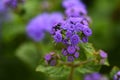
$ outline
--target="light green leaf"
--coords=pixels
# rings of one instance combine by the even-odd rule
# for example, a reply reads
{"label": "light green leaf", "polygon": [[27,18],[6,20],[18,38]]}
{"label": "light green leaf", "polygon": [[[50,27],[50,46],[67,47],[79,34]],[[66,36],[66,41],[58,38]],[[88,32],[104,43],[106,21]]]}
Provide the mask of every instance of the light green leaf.
{"label": "light green leaf", "polygon": [[56,77],[63,77],[67,75],[68,75],[69,71],[69,68],[64,66],[54,66],[56,67],[51,66],[47,66],[39,65],[36,69],[36,71],[39,71],[44,73],[50,76],[51,77],[55,78]]}
{"label": "light green leaf", "polygon": [[95,57],[94,56],[95,51],[96,52],[94,48],[91,43],[81,43],[80,45],[82,49],[83,49],[85,54],[87,58],[87,59]]}
{"label": "light green leaf", "polygon": [[101,66],[102,65],[98,65],[98,64],[94,62],[91,62],[84,64],[79,67],[76,69],[79,73],[84,74],[88,73],[97,72],[100,70]]}
{"label": "light green leaf", "polygon": [[25,43],[23,44],[19,47],[18,48],[16,51],[16,56],[26,63],[30,65],[31,67],[35,68],[37,66],[38,62],[41,57],[41,56],[37,50],[36,49],[35,45],[32,43]]}

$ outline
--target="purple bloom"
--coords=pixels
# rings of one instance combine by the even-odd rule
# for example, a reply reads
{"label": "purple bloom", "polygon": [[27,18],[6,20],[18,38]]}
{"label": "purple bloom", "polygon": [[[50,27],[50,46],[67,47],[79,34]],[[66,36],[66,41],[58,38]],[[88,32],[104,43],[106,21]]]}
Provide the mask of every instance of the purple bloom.
{"label": "purple bloom", "polygon": [[57,61],[55,60],[51,60],[50,62],[50,66],[55,66],[57,63]]}
{"label": "purple bloom", "polygon": [[[32,25],[28,25],[27,29],[27,33],[29,37],[33,39],[33,40],[37,42],[42,40],[44,38],[44,34],[45,35],[43,30],[39,27]],[[32,27],[33,26],[35,27]]]}
{"label": "purple bloom", "polygon": [[75,30],[75,28],[74,24],[70,24],[68,27],[68,30],[72,30],[71,31]]}
{"label": "purple bloom", "polygon": [[54,36],[54,40],[57,42],[61,42],[62,40],[62,34],[60,32],[56,32],[56,34]]}
{"label": "purple bloom", "polygon": [[79,46],[75,46],[76,50],[80,50]]}
{"label": "purple bloom", "polygon": [[84,43],[88,42],[88,38],[89,37],[85,36],[83,38],[82,36],[82,40]]}
{"label": "purple bloom", "polygon": [[63,19],[63,15],[59,12],[55,12],[57,13],[52,13],[50,19],[51,26],[54,26],[61,22]]}
{"label": "purple bloom", "polygon": [[74,54],[76,50],[74,46],[68,46],[67,50],[69,54]]}
{"label": "purple bloom", "polygon": [[69,25],[71,25],[65,21],[62,21],[61,24],[61,28],[65,30],[67,30]]}
{"label": "purple bloom", "polygon": [[92,80],[91,74],[90,76],[89,74],[85,76],[84,79],[85,80]]}
{"label": "purple bloom", "polygon": [[78,0],[64,0],[62,5],[63,5],[64,8],[69,8],[74,6],[78,6],[81,5],[81,7],[85,7],[85,5]]}
{"label": "purple bloom", "polygon": [[73,33],[72,32],[68,30],[66,33],[66,37],[69,38],[71,37]]}
{"label": "purple bloom", "polygon": [[68,62],[73,62],[74,61],[74,57],[72,56],[68,56],[67,59]]}
{"label": "purple bloom", "polygon": [[78,35],[76,34],[74,35],[70,38],[70,40],[72,45],[77,45],[80,41],[80,39]]}
{"label": "purple bloom", "polygon": [[4,4],[9,8],[13,8],[13,9],[17,7],[18,3],[18,1],[16,0],[4,0]]}
{"label": "purple bloom", "polygon": [[115,74],[114,79],[115,80],[120,80],[120,71],[119,71]]}
{"label": "purple bloom", "polygon": [[18,4],[24,3],[26,1],[24,0],[3,0],[5,5],[6,5],[6,7],[10,8],[14,8],[12,9],[17,8]]}
{"label": "purple bloom", "polygon": [[74,6],[76,7],[73,7],[66,9],[65,14],[69,17],[80,17],[84,15],[87,15],[87,13],[86,9],[79,6]]}
{"label": "purple bloom", "polygon": [[107,58],[108,57],[107,53],[102,50],[100,50],[100,54],[101,58]]}
{"label": "purple bloom", "polygon": [[63,44],[68,45],[69,44],[68,39],[63,39],[62,42]]}
{"label": "purple bloom", "polygon": [[84,35],[87,36],[91,36],[92,35],[92,31],[89,27],[85,27],[83,30]]}
{"label": "purple bloom", "polygon": [[62,52],[63,55],[66,56],[67,56],[68,53],[67,50],[63,49]]}
{"label": "purple bloom", "polygon": [[78,32],[83,31],[84,27],[84,25],[80,23],[77,23],[75,26],[76,31]]}
{"label": "purple bloom", "polygon": [[84,80],[102,80],[102,75],[98,73],[93,73],[91,74],[87,74],[84,78]]}
{"label": "purple bloom", "polygon": [[74,57],[77,58],[79,57],[79,52],[75,52]]}
{"label": "purple bloom", "polygon": [[47,61],[51,60],[52,56],[50,54],[46,54],[45,56],[45,60],[47,60]]}
{"label": "purple bloom", "polygon": [[71,17],[67,19],[67,22],[71,24],[74,24],[79,23],[84,19],[80,17]]}
{"label": "purple bloom", "polygon": [[[5,21],[9,21],[10,18],[10,15],[9,15],[8,9],[6,8],[6,6],[4,5],[4,1],[3,0],[0,0],[0,24],[2,24],[3,22],[5,22]],[[0,25],[0,26],[2,26]]]}
{"label": "purple bloom", "polygon": [[38,16],[30,21],[30,22],[27,26],[26,30],[29,37],[38,42],[39,41],[43,39],[44,37],[44,27],[43,29],[44,26],[42,22],[42,19],[40,14],[39,16]]}
{"label": "purple bloom", "polygon": [[88,21],[87,20],[83,20],[82,23],[87,26],[88,26]]}
{"label": "purple bloom", "polygon": [[[44,38],[45,32],[51,32],[53,25],[57,24],[62,18],[63,17],[59,14],[61,13],[54,13],[50,14],[46,13],[42,13],[44,14],[41,14],[36,17],[30,21],[26,29],[27,31],[28,36],[34,40],[36,41],[40,41]],[[60,39],[60,37],[58,37],[62,35],[57,33],[55,36],[55,39]],[[59,19],[56,19],[57,18]]]}
{"label": "purple bloom", "polygon": [[93,80],[100,80],[101,76],[102,78],[101,74],[97,73],[92,73],[94,74],[91,74]]}

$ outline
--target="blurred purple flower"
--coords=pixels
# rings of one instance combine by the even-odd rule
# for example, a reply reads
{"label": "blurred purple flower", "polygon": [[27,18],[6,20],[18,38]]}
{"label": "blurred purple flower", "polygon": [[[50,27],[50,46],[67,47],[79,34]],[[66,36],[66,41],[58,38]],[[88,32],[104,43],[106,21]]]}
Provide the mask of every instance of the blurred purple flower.
{"label": "blurred purple flower", "polygon": [[76,50],[74,46],[69,46],[68,45],[67,50],[69,54],[74,54]]}
{"label": "blurred purple flower", "polygon": [[84,80],[102,80],[101,77],[102,79],[102,75],[98,73],[91,73],[93,74],[89,74],[85,75]]}
{"label": "blurred purple flower", "polygon": [[51,60],[50,62],[50,66],[55,66],[57,64],[56,60]]}
{"label": "blurred purple flower", "polygon": [[52,57],[50,54],[46,54],[45,56],[45,60],[49,61]]}
{"label": "blurred purple flower", "polygon": [[70,38],[70,40],[72,45],[77,45],[80,41],[80,37],[76,34],[74,35]]}
{"label": "blurred purple flower", "polygon": [[56,32],[54,36],[55,43],[56,42],[61,42],[62,40],[62,34],[60,32]]}
{"label": "blurred purple flower", "polygon": [[114,76],[114,80],[120,80],[120,71],[118,71]]}
{"label": "blurred purple flower", "polygon": [[79,52],[75,52],[74,57],[77,58],[79,57]]}
{"label": "blurred purple flower", "polygon": [[72,56],[68,56],[67,59],[68,62],[73,62],[74,61],[74,57]]}
{"label": "blurred purple flower", "polygon": [[80,6],[85,8],[85,5],[81,2],[79,1],[81,0],[63,0],[62,6],[65,8],[69,8],[75,6],[77,6],[82,5]]}
{"label": "blurred purple flower", "polygon": [[72,7],[65,10],[65,14],[69,17],[80,17],[86,15],[87,15],[87,13],[86,9],[79,6],[74,6],[76,7]]}
{"label": "blurred purple flower", "polygon": [[100,54],[101,58],[107,58],[108,57],[107,53],[102,50],[100,50]]}
{"label": "blurred purple flower", "polygon": [[[50,13],[52,14],[46,13],[44,13],[39,15],[30,21],[28,25],[27,26],[26,30],[29,37],[33,39],[33,40],[38,42],[39,41],[40,41],[44,38],[45,32],[51,32],[53,26],[57,24],[58,23],[60,23],[58,22],[62,20],[62,15],[60,13],[56,12],[57,13]],[[60,38],[58,36],[60,35],[58,34],[57,33],[57,38]]]}

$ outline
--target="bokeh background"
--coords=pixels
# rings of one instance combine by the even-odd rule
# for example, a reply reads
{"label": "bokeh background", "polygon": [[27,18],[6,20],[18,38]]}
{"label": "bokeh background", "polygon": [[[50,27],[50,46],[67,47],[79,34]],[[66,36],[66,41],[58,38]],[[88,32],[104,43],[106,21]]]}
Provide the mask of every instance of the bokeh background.
{"label": "bokeh background", "polygon": [[[0,13],[0,80],[47,80],[47,78],[43,73],[37,72],[36,73],[35,69],[38,64],[40,54],[38,54],[33,41],[27,37],[26,32],[25,30],[26,26],[30,20],[39,14],[46,11],[50,12],[57,11],[63,12],[64,10],[61,5],[62,0],[26,0],[24,6],[20,6],[20,10],[11,10],[4,13],[5,14]],[[108,54],[108,58],[110,65],[109,67],[105,66],[102,66],[102,69],[99,71],[104,74],[105,74],[109,73],[113,66],[117,66],[120,67],[120,0],[82,0],[85,5],[87,6],[88,14],[91,17],[92,21],[91,27],[93,31],[93,35],[89,38],[89,42],[93,44],[96,49],[101,49],[105,50]]]}

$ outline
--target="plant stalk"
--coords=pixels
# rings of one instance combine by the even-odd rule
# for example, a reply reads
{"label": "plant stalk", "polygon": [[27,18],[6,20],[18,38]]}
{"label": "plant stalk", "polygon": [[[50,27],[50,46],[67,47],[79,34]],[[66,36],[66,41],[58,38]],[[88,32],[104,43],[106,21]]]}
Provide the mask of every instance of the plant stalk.
{"label": "plant stalk", "polygon": [[69,76],[68,75],[68,80],[73,80],[74,70],[74,63],[72,67],[71,65],[71,70]]}

